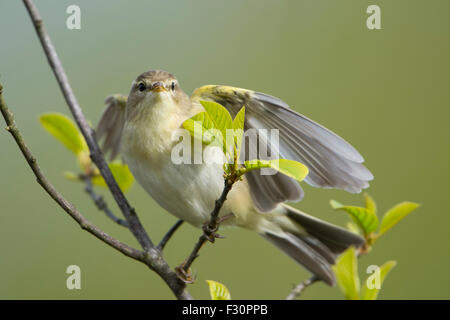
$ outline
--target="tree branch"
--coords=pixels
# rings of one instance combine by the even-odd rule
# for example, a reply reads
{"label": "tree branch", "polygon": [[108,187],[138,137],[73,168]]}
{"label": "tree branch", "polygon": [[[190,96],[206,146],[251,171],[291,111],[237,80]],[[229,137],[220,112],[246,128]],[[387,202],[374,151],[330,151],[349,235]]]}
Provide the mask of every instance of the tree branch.
{"label": "tree branch", "polygon": [[81,175],[82,180],[85,182],[85,186],[84,190],[92,199],[97,208],[105,213],[107,217],[108,217],[116,223],[127,228],[129,228],[128,223],[124,220],[117,217],[109,208],[102,196],[96,194],[93,188],[93,183],[92,185],[91,177],[86,175]]}
{"label": "tree branch", "polygon": [[163,251],[165,246],[170,239],[177,230],[183,223],[185,221],[181,220],[178,220],[165,235],[156,248],[160,251],[162,252]]}
{"label": "tree branch", "polygon": [[286,298],[286,300],[293,300],[300,296],[307,287],[320,280],[319,278],[314,275],[313,276],[305,280],[294,287],[290,293]]}
{"label": "tree branch", "polygon": [[47,32],[44,26],[43,21],[37,9],[32,0],[23,0],[34,26],[51,68],[53,71],[68,106],[80,130],[86,141],[90,151],[90,156],[92,160],[98,168],[113,196],[124,216],[130,228],[129,228],[144,250],[148,250],[154,247],[152,242],[142,225],[134,209],[130,205],[113,177],[109,168],[96,141],[94,131],[89,125],[82,111],[72,90],[67,77],[55,49]]}

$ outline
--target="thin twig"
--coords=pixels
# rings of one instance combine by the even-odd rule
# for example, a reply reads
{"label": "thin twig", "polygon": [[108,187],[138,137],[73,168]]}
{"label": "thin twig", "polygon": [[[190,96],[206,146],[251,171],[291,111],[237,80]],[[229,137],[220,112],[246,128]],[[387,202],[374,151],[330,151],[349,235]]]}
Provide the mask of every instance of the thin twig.
{"label": "thin twig", "polygon": [[177,230],[183,223],[184,221],[180,219],[173,225],[165,235],[157,246],[156,248],[160,251],[163,251],[165,246],[170,239]]}
{"label": "thin twig", "polygon": [[81,177],[85,182],[85,186],[84,190],[92,199],[97,208],[105,213],[107,217],[108,217],[116,223],[127,228],[128,228],[128,223],[124,220],[117,217],[109,208],[106,202],[101,195],[96,194],[94,190],[92,182],[90,177],[86,175],[85,175]]}
{"label": "thin twig", "polygon": [[93,162],[95,163],[104,179],[130,227],[128,227],[145,251],[154,247],[152,241],[143,227],[134,209],[130,205],[113,177],[111,172],[104,158],[95,138],[94,131],[90,126],[87,121],[70,86],[68,79],[63,67],[49,36],[44,26],[43,21],[37,9],[32,0],[23,0],[30,16],[39,39],[62,92],[68,106],[73,115],[74,119],[86,141],[90,151],[90,156]]}
{"label": "thin twig", "polygon": [[300,283],[296,286],[293,289],[290,293],[286,298],[286,300],[293,300],[300,296],[307,287],[320,280],[317,276],[313,275],[313,276],[307,279]]}
{"label": "thin twig", "polygon": [[187,283],[191,283],[194,280],[190,272],[190,268],[195,259],[199,256],[199,252],[202,247],[207,241],[214,242],[216,237],[220,237],[215,233],[218,229],[220,222],[220,218],[218,218],[219,213],[234,183],[237,179],[234,178],[230,179],[226,179],[224,184],[224,188],[220,197],[215,202],[215,206],[211,214],[210,222],[203,227],[204,233],[200,236],[191,253],[183,264],[176,268],[177,273],[180,278]]}

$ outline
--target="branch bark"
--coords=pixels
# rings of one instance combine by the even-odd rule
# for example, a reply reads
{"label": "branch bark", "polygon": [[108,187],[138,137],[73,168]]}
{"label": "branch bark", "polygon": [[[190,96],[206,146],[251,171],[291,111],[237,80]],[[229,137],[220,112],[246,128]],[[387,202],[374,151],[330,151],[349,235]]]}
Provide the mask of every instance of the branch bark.
{"label": "branch bark", "polygon": [[320,280],[319,278],[313,275],[313,276],[305,280],[294,287],[290,293],[286,298],[286,300],[293,300],[300,296],[307,287]]}

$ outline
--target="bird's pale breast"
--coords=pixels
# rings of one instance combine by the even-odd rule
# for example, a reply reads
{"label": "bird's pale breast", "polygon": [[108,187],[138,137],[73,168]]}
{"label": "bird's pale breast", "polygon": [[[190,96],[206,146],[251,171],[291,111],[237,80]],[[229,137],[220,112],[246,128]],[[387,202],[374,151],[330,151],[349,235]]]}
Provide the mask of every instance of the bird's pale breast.
{"label": "bird's pale breast", "polygon": [[[219,147],[209,147],[207,152],[203,153],[204,161],[200,164],[191,164],[187,163],[175,164],[172,160],[172,148],[180,141],[173,141],[174,130],[178,130],[185,119],[178,119],[168,112],[172,108],[163,102],[151,107],[145,117],[141,117],[136,121],[129,121],[125,124],[122,141],[122,152],[125,161],[138,182],[163,208],[179,218],[199,227],[208,220],[216,199],[220,196],[224,186],[223,173],[223,166],[219,163],[223,153]],[[244,212],[250,207],[248,189],[244,182],[239,182],[233,188],[229,195],[229,199],[220,214],[226,214],[245,206]],[[244,197],[247,201],[237,200],[232,202],[232,198]],[[240,207],[232,209],[234,203]],[[146,122],[144,126],[140,121]]]}

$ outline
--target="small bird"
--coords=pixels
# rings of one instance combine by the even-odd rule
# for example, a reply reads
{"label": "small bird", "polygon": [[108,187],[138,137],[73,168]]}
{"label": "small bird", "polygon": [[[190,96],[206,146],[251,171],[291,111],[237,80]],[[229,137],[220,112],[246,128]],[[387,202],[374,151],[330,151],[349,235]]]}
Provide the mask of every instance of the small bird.
{"label": "small bird", "polygon": [[[215,202],[223,191],[224,181],[222,164],[212,161],[204,161],[200,164],[174,163],[171,158],[172,149],[178,142],[172,135],[182,127],[183,122],[198,113],[205,111],[199,101],[214,101],[225,107],[233,117],[245,106],[244,134],[250,129],[279,129],[279,157],[294,160],[306,165],[309,170],[305,182],[315,187],[342,189],[356,194],[368,186],[374,175],[362,164],[364,159],[351,145],[331,131],[293,110],[283,101],[270,95],[249,90],[221,85],[208,85],[196,89],[190,97],[183,92],[177,80],[171,73],[160,70],[151,70],[140,75],[134,80],[128,96],[114,95],[106,99],[107,106],[97,127],[97,137],[103,141],[103,150],[113,158],[120,154],[137,181],[160,206],[175,216],[197,227],[201,227],[208,221]],[[241,227],[257,232],[328,285],[335,285],[335,277],[331,267],[339,254],[350,246],[361,247],[365,240],[354,233],[316,218],[291,207],[284,203],[301,201],[304,194],[298,182],[282,173],[268,175],[256,170],[246,174],[243,179],[234,184],[220,212],[219,217],[229,216],[222,224]],[[211,159],[223,155],[221,148],[207,154]],[[258,141],[270,149],[271,140]]]}

